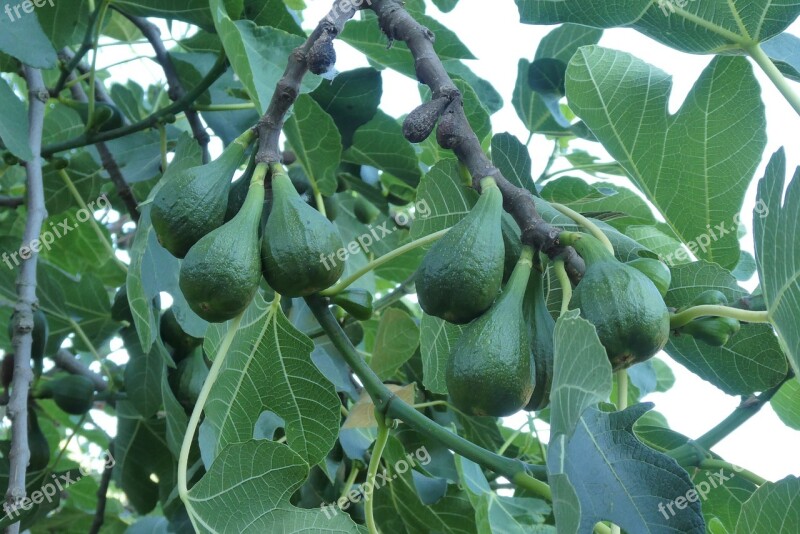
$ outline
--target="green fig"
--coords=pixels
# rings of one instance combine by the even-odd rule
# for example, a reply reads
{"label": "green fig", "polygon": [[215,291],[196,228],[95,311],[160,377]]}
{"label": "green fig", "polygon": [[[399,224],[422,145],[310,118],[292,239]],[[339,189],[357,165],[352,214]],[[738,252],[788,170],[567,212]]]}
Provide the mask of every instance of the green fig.
{"label": "green fig", "polygon": [[531,347],[523,309],[523,302],[532,266],[532,249],[524,247],[519,261],[508,283],[494,305],[483,315],[465,327],[457,341],[448,361],[446,371],[446,383],[453,404],[462,411],[475,415],[501,417],[511,415],[526,406],[533,392],[532,376],[536,375],[532,368]]}
{"label": "green fig", "polygon": [[179,286],[192,310],[207,321],[217,323],[233,319],[248,307],[258,289],[261,275],[261,264],[259,256],[259,228],[263,209],[264,193],[263,177],[267,168],[259,166],[253,178],[244,205],[233,219],[200,239],[189,251],[182,263],[179,278]]}
{"label": "green fig", "polygon": [[543,274],[533,268],[526,292],[524,302],[524,311],[531,345],[532,371],[533,394],[525,409],[529,411],[538,411],[548,407],[554,369],[554,337],[555,321],[547,308]]}
{"label": "green fig", "polygon": [[287,297],[304,297],[323,290],[333,285],[344,272],[345,265],[336,255],[344,246],[337,229],[327,218],[303,201],[286,173],[275,173],[272,180],[273,199],[272,208],[264,233],[261,252],[264,278],[275,291]]}
{"label": "green fig", "polygon": [[497,297],[502,283],[505,257],[505,248],[501,229],[502,195],[492,179],[484,180],[483,191],[478,201],[466,217],[459,222],[427,252],[417,273],[416,286],[420,305],[426,313],[456,324],[465,324],[479,316],[489,308]]}
{"label": "green fig", "polygon": [[649,359],[666,345],[670,330],[670,319],[669,312],[659,290],[647,276],[637,269],[618,261],[604,246],[601,242],[591,235],[566,232],[561,234],[561,244],[572,245],[583,258],[587,266],[584,276],[574,291],[570,304],[571,309],[580,309],[582,316],[594,325],[614,370],[620,370]]}
{"label": "green fig", "polygon": [[232,177],[239,166],[246,150],[255,135],[249,130],[225,149],[220,157],[208,164],[180,170],[171,174],[167,171],[165,181],[156,192],[152,204],[151,214],[152,224],[161,245],[178,258],[184,258],[191,247],[203,237],[223,224],[226,213]]}
{"label": "green fig", "polygon": [[359,321],[365,321],[370,319],[374,313],[373,302],[373,296],[369,291],[362,289],[355,288],[353,289],[346,289],[340,293],[331,298],[331,302],[340,307]]}

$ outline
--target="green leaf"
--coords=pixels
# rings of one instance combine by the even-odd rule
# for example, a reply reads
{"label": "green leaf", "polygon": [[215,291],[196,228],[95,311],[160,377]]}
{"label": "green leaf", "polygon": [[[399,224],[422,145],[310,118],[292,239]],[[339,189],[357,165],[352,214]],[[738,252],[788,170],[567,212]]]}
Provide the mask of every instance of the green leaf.
{"label": "green leaf", "polygon": [[579,504],[580,529],[562,529],[559,508],[555,508],[559,533],[590,532],[598,521],[609,520],[627,532],[661,532],[676,531],[689,534],[705,534],[705,526],[699,501],[684,503],[683,507],[668,508],[670,504],[694,488],[687,473],[673,459],[642,444],[633,433],[633,424],[653,406],[646,403],[636,405],[622,412],[604,413],[594,407],[588,408],[580,417],[575,433],[570,437],[559,435],[551,442],[547,463],[550,473],[559,475],[559,483],[563,484],[566,478],[574,490]]}
{"label": "green leaf", "polygon": [[789,33],[783,33],[763,43],[762,48],[767,55],[776,63],[776,65],[786,77],[796,81],[800,81],[800,38]]}
{"label": "green leaf", "polygon": [[244,17],[254,21],[258,26],[271,26],[305,38],[305,34],[300,26],[298,22],[289,10],[287,4],[282,0],[245,0],[244,5]]}
{"label": "green leaf", "polygon": [[[687,335],[678,336],[672,335],[665,350],[674,359],[705,380],[711,383],[729,395],[747,395],[769,389],[782,381],[788,372],[787,361],[769,324],[741,324],[741,330],[723,347],[711,347]],[[698,295],[708,290],[720,290],[731,303],[748,294],[738,286],[737,281],[730,273],[716,264],[697,262],[672,267],[672,282],[665,301],[669,307],[680,308],[689,305]]]}
{"label": "green leaf", "polygon": [[[308,476],[309,468],[302,457],[287,446],[266,440],[251,441],[226,447],[205,475],[189,492],[189,501],[192,512],[203,532],[235,533],[248,532],[280,532],[286,534],[309,532],[324,534],[346,534],[367,532],[358,526],[345,514],[335,512],[326,514],[326,509],[306,510],[295,507],[290,502],[291,495],[298,490]],[[238,513],[231,513],[232,502],[238,507]]]}
{"label": "green leaf", "polygon": [[33,159],[33,155],[28,145],[28,135],[29,123],[26,109],[22,101],[17,97],[4,79],[0,78],[0,108],[4,109],[0,117],[0,139],[8,150],[17,157],[25,161]]}
{"label": "green leaf", "polygon": [[[651,209],[644,200],[631,189],[607,183],[591,185],[579,178],[568,176],[563,176],[550,181],[542,188],[541,195],[545,200],[563,204],[585,215],[596,218],[601,218],[608,223],[622,231],[632,225],[650,225],[656,222]],[[641,241],[646,246],[652,249],[649,243]]]}
{"label": "green leaf", "polygon": [[402,365],[412,357],[420,343],[420,329],[411,317],[405,312],[399,309],[390,308],[382,315],[375,338],[370,366],[381,379],[386,380],[392,377]]}
{"label": "green leaf", "polygon": [[589,407],[608,400],[611,392],[611,367],[605,349],[600,343],[593,325],[578,315],[578,311],[574,310],[562,315],[557,322],[554,335],[555,346],[553,383],[551,390],[551,417],[552,435],[571,435],[577,424],[581,414]]}
{"label": "green leaf", "polygon": [[540,196],[532,179],[532,161],[528,148],[519,141],[516,137],[509,133],[502,133],[494,136],[491,142],[491,154],[493,163],[510,182],[519,187],[525,188],[535,196]]}
{"label": "green leaf", "polygon": [[[368,13],[363,20],[354,20],[349,22],[341,33],[339,37],[374,61],[408,76],[416,79],[414,71],[414,60],[406,44],[401,42],[394,42],[391,48],[387,48],[387,40],[380,28],[374,14]],[[425,15],[414,13],[414,18],[434,32],[436,36],[434,48],[439,58],[443,60],[456,59],[475,59],[473,55],[459,39],[456,34],[446,28],[434,19]]]}
{"label": "green leaf", "polygon": [[399,440],[392,436],[387,443],[383,457],[389,468],[382,472],[386,477],[381,484],[378,478],[373,496],[376,522],[383,532],[405,532],[409,533],[436,532],[451,534],[477,534],[474,511],[466,494],[453,486],[449,486],[446,495],[434,504],[423,504],[410,470],[400,472],[400,462],[405,462],[406,466],[412,467],[416,459],[409,459],[403,446]]}
{"label": "green leaf", "polygon": [[[116,4],[127,13],[145,17],[155,17],[173,20],[179,20],[193,24],[207,30],[214,30],[214,24],[208,0],[115,0]],[[232,4],[236,1],[226,0],[225,4]],[[238,12],[231,15],[238,18]],[[238,10],[241,11],[241,5]]]}
{"label": "green leaf", "polygon": [[454,345],[463,330],[462,326],[452,324],[436,317],[423,314],[420,326],[420,344],[423,369],[423,382],[425,389],[433,393],[442,394],[447,394],[445,376],[447,361]]}
{"label": "green leaf", "polygon": [[800,332],[797,327],[797,319],[800,315],[800,249],[796,245],[795,233],[800,217],[800,169],[797,169],[787,188],[785,183],[786,167],[785,153],[782,149],[774,154],[768,165],[765,176],[760,182],[758,187],[757,208],[764,205],[769,211],[757,210],[754,216],[754,235],[757,263],[764,296],[767,303],[769,317],[780,339],[782,347],[792,366],[796,375],[800,376]]}
{"label": "green leaf", "polygon": [[[88,152],[82,151],[70,159],[68,173],[75,188],[84,200],[91,200],[100,198],[103,185],[108,182],[102,176],[103,170],[92,158]],[[49,214],[58,214],[64,212],[76,205],[75,200],[59,173],[51,163],[43,168],[43,181],[45,196],[45,205]]]}
{"label": "green leaf", "polygon": [[552,24],[567,22],[602,28],[631,27],[667,45],[682,51],[696,53],[717,53],[768,39],[786,29],[800,12],[800,6],[789,0],[709,0],[702,2],[670,0],[620,0],[602,3],[596,3],[585,0],[564,0],[557,2],[542,0],[516,0],[522,22],[533,24]]}
{"label": "green leaf", "polygon": [[[321,461],[332,448],[337,436],[340,419],[339,400],[333,386],[311,361],[310,356],[314,346],[311,340],[295,329],[286,318],[278,305],[266,303],[258,294],[246,311],[206,404],[204,425],[212,431],[216,441],[216,455],[229,445],[248,441],[253,438],[256,423],[264,411],[271,411],[284,420],[288,445],[312,466]],[[214,356],[229,327],[228,323],[212,326],[206,336],[204,346],[205,353]]]}
{"label": "green leaf", "polygon": [[116,405],[118,424],[114,453],[116,463],[114,469],[114,480],[125,493],[127,498],[139,514],[146,514],[154,508],[158,499],[158,484],[151,479],[151,475],[162,478],[172,467],[173,458],[168,449],[164,437],[164,425],[163,420],[141,418],[131,404],[127,401],[118,401]]}
{"label": "green leaf", "polygon": [[800,382],[796,381],[790,381],[783,385],[776,395],[771,400],[771,405],[780,419],[788,426],[796,430],[800,430]]}
{"label": "green leaf", "polygon": [[[291,52],[304,42],[303,38],[269,26],[259,27],[249,20],[233,21],[227,12],[223,0],[210,0],[211,11],[214,21],[214,26],[219,34],[229,61],[260,113],[265,111],[271,99],[277,84],[282,76]],[[305,92],[313,90],[322,80],[317,76],[309,75],[304,78],[301,90]]]}
{"label": "green leaf", "polygon": [[[52,44],[43,31],[36,15],[30,11],[26,11],[23,2],[16,3],[4,2],[4,11],[0,11],[0,52],[7,54],[34,68],[47,69],[52,68],[57,63],[57,56]],[[33,3],[28,3],[30,10],[34,8]]]}
{"label": "green leaf", "polygon": [[498,532],[520,534],[525,534],[530,532],[555,534],[556,530],[553,526],[543,525],[545,519],[551,512],[550,506],[544,501],[537,499],[499,495],[491,489],[481,467],[477,464],[460,456],[456,456],[456,464],[458,468],[460,480],[475,510],[476,524],[479,532]]}
{"label": "green leaf", "polygon": [[143,418],[154,417],[163,404],[162,383],[167,372],[167,363],[171,358],[160,340],[156,340],[149,351],[143,351],[137,334],[133,328],[125,328],[121,333],[126,349],[131,359],[125,367],[125,389],[128,395],[128,400]]}
{"label": "green leaf", "polygon": [[[699,256],[728,268],[736,267],[740,254],[735,218],[741,209],[746,189],[759,162],[766,143],[764,109],[758,84],[747,61],[743,58],[717,57],[707,67],[677,114],[671,116],[666,113],[671,86],[670,76],[626,53],[591,46],[582,48],[572,59],[568,68],[567,93],[571,108],[582,118],[612,156],[624,166],[636,184],[662,213],[677,236],[686,244],[714,231],[714,238],[707,249],[698,251]],[[717,235],[719,225],[726,233]]]}
{"label": "green leaf", "polygon": [[800,523],[800,479],[792,475],[776,483],[768,482],[760,487],[750,499],[743,505],[734,534],[792,534]]}
{"label": "green leaf", "polygon": [[332,116],[341,135],[343,145],[348,148],[353,142],[353,136],[358,128],[366,124],[376,115],[383,91],[381,73],[372,68],[362,68],[340,73],[331,83],[323,83],[311,93],[311,97],[319,104],[325,112]]}
{"label": "green leaf", "polygon": [[729,533],[734,531],[743,505],[753,494],[758,487],[750,481],[740,476],[734,471],[730,469],[717,470],[697,470],[693,477],[693,483],[702,502],[703,514],[708,524],[712,518],[716,518]]}
{"label": "green leaf", "polygon": [[[531,133],[563,134],[568,133],[564,126],[557,123],[542,96],[533,91],[529,83],[529,75],[532,63],[522,58],[518,65],[518,75],[512,99],[512,103],[519,117]],[[549,59],[559,60],[566,65],[579,47],[598,43],[602,35],[603,31],[573,24],[564,24],[547,34],[541,41],[535,55],[534,60]]]}
{"label": "green leaf", "polygon": [[[50,0],[42,6],[37,8],[36,15],[43,30],[55,48],[60,49],[66,46],[76,45],[81,43],[85,35],[90,14],[89,7],[91,3],[87,0]],[[121,18],[120,14],[113,11],[112,20]]]}
{"label": "green leaf", "polygon": [[301,95],[297,100],[294,106],[294,112],[285,124],[284,131],[305,172],[313,187],[326,196],[331,196],[336,192],[337,184],[336,174],[341,158],[341,139],[335,123],[331,116],[326,113],[316,101],[307,95]]}
{"label": "green leaf", "polygon": [[356,130],[353,140],[353,145],[343,153],[343,159],[353,163],[375,167],[400,179],[412,187],[416,187],[419,182],[421,173],[414,147],[403,137],[401,125],[393,118],[379,110],[373,119]]}
{"label": "green leaf", "polygon": [[425,236],[451,227],[467,215],[477,201],[478,193],[462,181],[458,162],[453,160],[442,160],[431,168],[421,181],[417,190],[417,203],[425,202],[430,210],[430,215],[424,218],[417,219],[412,225],[411,238],[415,240]]}

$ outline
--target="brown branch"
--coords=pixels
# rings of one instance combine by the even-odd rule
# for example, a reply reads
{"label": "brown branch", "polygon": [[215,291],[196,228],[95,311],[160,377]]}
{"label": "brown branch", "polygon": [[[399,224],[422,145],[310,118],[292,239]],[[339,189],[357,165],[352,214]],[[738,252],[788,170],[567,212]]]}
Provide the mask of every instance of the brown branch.
{"label": "brown branch", "polygon": [[[96,147],[101,159],[101,164],[109,174],[109,176],[133,221],[138,223],[139,216],[138,203],[117,162],[108,146],[105,142],[97,142]],[[73,99],[79,102],[88,102],[88,98],[83,88],[80,84],[74,84],[69,88]],[[74,79],[74,75],[71,74],[69,78]]]}
{"label": "brown branch", "polygon": [[17,208],[25,203],[25,199],[22,197],[12,197],[0,195],[0,207]]}
{"label": "brown branch", "polygon": [[[108,462],[104,469],[96,494],[97,498],[97,505],[94,519],[90,529],[89,534],[98,534],[101,528],[104,523],[108,491],[111,480],[114,467],[114,462]],[[108,452],[110,457],[113,458],[114,450],[114,443],[113,440],[109,443]]]}
{"label": "brown branch", "polygon": [[[26,471],[30,456],[28,441],[28,394],[33,375],[30,364],[32,343],[33,314],[38,305],[36,293],[37,281],[38,240],[46,214],[43,184],[41,154],[45,106],[49,96],[39,69],[23,66],[29,92],[29,146],[34,158],[26,163],[27,179],[27,217],[21,248],[25,252],[16,285],[18,299],[16,304],[12,343],[15,351],[14,372],[7,412],[9,418],[12,422],[12,440],[9,455],[9,477],[6,504],[14,510],[26,496]],[[8,528],[7,532],[19,532],[19,522]]]}
{"label": "brown branch", "polygon": [[418,80],[429,87],[432,93],[432,100],[446,99],[450,102],[439,121],[437,140],[443,148],[452,150],[473,176],[473,184],[478,190],[480,180],[486,177],[493,177],[503,195],[505,208],[513,217],[521,229],[523,243],[545,252],[552,258],[563,256],[568,265],[568,271],[575,282],[579,280],[585,268],[580,256],[559,245],[558,237],[560,230],[545,222],[538,213],[532,195],[526,190],[510,183],[492,163],[483,150],[464,113],[461,96],[434,49],[435,36],[430,30],[417,22],[405,9],[401,0],[372,0],[370,7],[378,17],[381,28],[390,41],[398,40],[406,43],[415,61],[415,69]]}
{"label": "brown branch", "polygon": [[60,349],[53,358],[56,366],[74,375],[80,375],[88,378],[93,382],[95,389],[100,392],[104,391],[108,389],[108,385],[102,376],[92,371],[82,363],[71,353],[65,349]]}
{"label": "brown branch", "polygon": [[[108,104],[115,105],[112,99],[108,93],[105,87],[100,79],[95,79],[95,92],[97,100]],[[74,52],[68,48],[64,47],[59,53],[59,58],[68,63],[72,61],[75,56]],[[76,64],[76,70],[83,75],[87,74],[92,68],[86,63],[81,61]],[[67,81],[73,80],[75,75],[71,73],[67,77]],[[128,124],[129,122],[126,116],[122,115],[123,123]],[[52,96],[57,97],[57,95]]]}
{"label": "brown branch", "polygon": [[[173,62],[162,40],[159,28],[145,18],[131,15],[114,7],[136,26],[150,43],[155,53],[155,59],[161,66],[165,74],[168,85],[168,96],[174,103],[182,98],[186,93]],[[208,146],[210,141],[210,137],[197,111],[190,108],[184,112],[194,136],[202,150],[204,164],[211,160]]]}
{"label": "brown branch", "polygon": [[327,16],[323,18],[304,44],[297,48],[290,54],[288,64],[282,77],[277,86],[267,110],[256,127],[259,137],[259,150],[256,158],[256,162],[269,164],[281,162],[282,153],[279,147],[279,141],[286,114],[298,97],[302,80],[309,69],[308,62],[309,53],[319,41],[330,40],[338,36],[344,26],[365,3],[346,0],[335,0],[333,7]]}

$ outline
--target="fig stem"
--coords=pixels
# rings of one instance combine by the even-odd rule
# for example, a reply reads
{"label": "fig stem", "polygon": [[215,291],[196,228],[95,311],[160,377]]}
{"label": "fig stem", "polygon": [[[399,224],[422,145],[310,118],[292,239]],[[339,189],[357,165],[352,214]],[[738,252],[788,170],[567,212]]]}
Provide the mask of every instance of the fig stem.
{"label": "fig stem", "polygon": [[770,322],[769,311],[753,311],[719,305],[701,305],[689,308],[676,314],[671,315],[670,320],[670,328],[674,330],[686,325],[693,320],[698,318],[707,316],[714,317],[725,317],[735,319],[745,323],[766,323]]}
{"label": "fig stem", "polygon": [[[195,433],[205,404],[209,396],[211,389],[219,375],[244,314],[244,312],[231,321],[228,330],[219,347],[212,366],[206,379],[193,409],[181,447],[178,464],[178,487],[179,495],[185,506],[192,523],[196,530],[200,531],[196,522],[196,515],[189,497],[189,492],[187,482],[187,474],[188,460]],[[273,310],[276,303],[281,302],[279,297],[273,303]]]}
{"label": "fig stem", "polygon": [[374,515],[373,497],[377,473],[380,465],[381,458],[389,437],[389,427],[386,423],[384,415],[377,409],[375,411],[375,417],[378,424],[378,433],[370,460],[366,482],[365,499],[365,519],[368,530],[370,534],[378,534],[379,531],[375,522]]}
{"label": "fig stem", "polygon": [[531,476],[543,477],[546,473],[546,467],[526,463],[519,460],[500,456],[461,437],[433,421],[399,398],[383,384],[381,380],[358,353],[331,312],[326,300],[315,295],[305,299],[311,311],[337,350],[359,379],[382,415],[404,422],[417,431],[438,441],[454,452],[484,466],[526,488],[543,498],[552,499],[549,485]]}
{"label": "fig stem", "polygon": [[569,304],[573,293],[571,282],[567,273],[565,263],[561,258],[554,261],[554,269],[562,290],[562,300],[560,314],[563,315],[569,310]]}
{"label": "fig stem", "polygon": [[596,224],[581,214],[564,205],[556,203],[551,203],[552,207],[564,215],[568,217],[588,231],[589,233],[602,242],[612,255],[614,254],[614,249],[613,245],[609,239]]}
{"label": "fig stem", "polygon": [[333,296],[340,293],[365,275],[377,268],[411,251],[434,242],[443,237],[451,228],[447,228],[438,232],[433,233],[418,239],[400,247],[389,253],[377,258],[348,277],[336,284],[336,285],[321,292],[320,295],[327,296]]}

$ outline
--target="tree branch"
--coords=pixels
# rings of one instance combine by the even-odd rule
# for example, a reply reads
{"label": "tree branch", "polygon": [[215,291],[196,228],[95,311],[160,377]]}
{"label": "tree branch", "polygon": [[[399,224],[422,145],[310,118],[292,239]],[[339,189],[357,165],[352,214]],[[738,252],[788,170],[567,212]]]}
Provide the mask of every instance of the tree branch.
{"label": "tree branch", "polygon": [[[29,94],[29,145],[34,158],[26,163],[27,179],[27,218],[21,247],[31,252],[24,255],[16,285],[18,298],[16,305],[12,341],[15,351],[14,372],[7,412],[12,424],[12,440],[9,455],[9,478],[6,499],[8,506],[16,508],[26,495],[26,471],[30,456],[28,444],[28,394],[33,375],[30,364],[32,344],[33,312],[39,306],[36,298],[38,246],[32,246],[33,241],[38,241],[46,214],[44,199],[41,152],[45,106],[49,96],[40,70],[24,66],[24,74],[27,81]],[[7,532],[19,532],[19,522],[8,528]]]}
{"label": "tree branch", "polygon": [[17,208],[25,203],[25,199],[22,197],[11,197],[3,195],[0,195],[0,207]]}
{"label": "tree branch", "polygon": [[377,410],[386,416],[403,421],[415,430],[435,439],[453,451],[502,475],[513,481],[528,486],[532,474],[541,477],[547,476],[544,467],[525,463],[520,460],[500,456],[473,443],[442,427],[399,398],[385,386],[381,380],[366,363],[352,344],[331,312],[325,299],[318,296],[312,296],[305,299],[315,317],[333,344],[359,379],[370,396]]}
{"label": "tree branch", "polygon": [[[98,534],[101,528],[104,523],[107,499],[107,495],[114,467],[114,462],[110,462],[104,469],[96,495],[97,497],[97,505],[94,519],[90,529],[89,534]],[[114,443],[113,440],[109,443],[108,451],[111,458],[113,458],[114,450]]]}
{"label": "tree branch", "polygon": [[322,19],[303,45],[294,50],[289,57],[289,61],[283,76],[279,82],[266,112],[259,122],[256,128],[259,136],[259,150],[255,161],[266,164],[281,163],[282,153],[279,148],[279,141],[286,114],[299,95],[301,83],[308,69],[308,54],[317,42],[323,39],[333,39],[340,33],[346,22],[350,20],[361,7],[362,2],[345,1],[335,0],[333,7],[326,17]]}
{"label": "tree branch", "polygon": [[[101,159],[101,163],[108,173],[110,178],[133,221],[138,223],[139,216],[138,203],[118,164],[111,151],[105,142],[98,142],[96,146]],[[79,102],[87,102],[88,98],[83,88],[80,84],[73,84],[70,89],[73,99]],[[75,78],[72,73],[69,78]]]}
{"label": "tree branch", "polygon": [[66,66],[62,67],[61,74],[55,86],[50,92],[51,96],[57,98],[59,94],[64,88],[69,77],[82,60],[85,55],[94,46],[94,29],[98,18],[103,9],[102,3],[98,3],[94,10],[90,15],[83,40],[77,52],[71,55]]}
{"label": "tree branch", "polygon": [[567,265],[567,270],[573,280],[578,280],[586,268],[576,254],[567,252],[565,247],[560,246],[558,239],[560,230],[546,223],[538,213],[532,196],[527,190],[515,186],[506,179],[485,154],[477,137],[469,124],[463,109],[462,97],[435,51],[433,46],[435,37],[431,31],[417,22],[405,9],[401,0],[374,0],[369,7],[378,15],[380,27],[391,41],[398,40],[406,43],[415,61],[415,69],[418,80],[429,87],[432,93],[432,101],[445,100],[449,102],[439,122],[437,140],[443,148],[453,150],[458,159],[470,171],[475,189],[479,189],[480,179],[492,176],[503,194],[505,210],[511,214],[522,231],[522,242],[546,253],[552,258],[563,257]]}
{"label": "tree branch", "polygon": [[[156,60],[161,66],[165,74],[168,85],[168,96],[174,102],[178,101],[186,94],[173,62],[162,41],[159,28],[150,22],[146,18],[130,15],[115,7],[113,7],[136,26],[150,43],[155,53]],[[203,164],[211,160],[208,148],[210,137],[197,111],[190,108],[184,112],[196,140],[201,147],[203,155]]]}
{"label": "tree branch", "polygon": [[72,374],[79,375],[89,378],[93,382],[95,389],[100,392],[107,390],[108,385],[102,376],[92,371],[81,362],[77,360],[75,356],[66,349],[60,349],[53,358],[56,365],[62,369]]}
{"label": "tree branch", "polygon": [[85,134],[66,141],[46,146],[42,149],[42,156],[47,157],[59,152],[90,145],[123,137],[139,131],[154,127],[169,117],[185,111],[227,70],[227,59],[222,53],[215,64],[201,82],[183,97],[172,104],[153,113],[148,117],[136,123],[112,130],[89,135]]}

